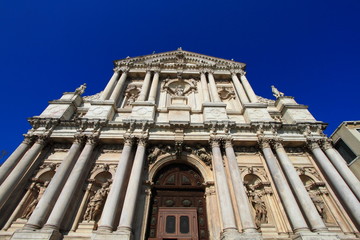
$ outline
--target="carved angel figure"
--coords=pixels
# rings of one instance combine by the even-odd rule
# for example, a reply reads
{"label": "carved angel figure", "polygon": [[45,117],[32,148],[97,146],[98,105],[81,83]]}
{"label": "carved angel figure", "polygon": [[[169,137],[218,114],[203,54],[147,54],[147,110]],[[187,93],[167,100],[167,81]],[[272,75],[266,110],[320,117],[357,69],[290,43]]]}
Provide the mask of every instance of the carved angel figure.
{"label": "carved angel figure", "polygon": [[277,98],[284,96],[284,93],[279,91],[274,85],[271,86],[273,95],[274,96]]}
{"label": "carved angel figure", "polygon": [[95,221],[96,217],[100,214],[101,211],[106,198],[109,190],[109,183],[107,182],[103,184],[102,183],[102,187],[96,191],[94,195],[90,198],[89,204],[84,216],[84,220],[88,221]]}
{"label": "carved angel figure", "polygon": [[166,153],[171,150],[171,147],[169,146],[165,146],[165,147],[161,144],[154,146],[153,147],[149,149],[148,161],[151,163],[155,162],[157,158],[161,155]]}
{"label": "carved angel figure", "polygon": [[28,219],[31,215],[40,199],[44,193],[49,183],[49,181],[46,181],[43,185],[40,183],[36,183],[33,188],[32,191],[34,191],[34,198],[26,208],[21,217],[21,218],[26,219]]}
{"label": "carved angel figure", "polygon": [[193,154],[197,155],[206,165],[210,165],[211,164],[211,160],[212,160],[211,156],[208,152],[203,146],[199,145],[198,144],[194,150],[193,149]]}

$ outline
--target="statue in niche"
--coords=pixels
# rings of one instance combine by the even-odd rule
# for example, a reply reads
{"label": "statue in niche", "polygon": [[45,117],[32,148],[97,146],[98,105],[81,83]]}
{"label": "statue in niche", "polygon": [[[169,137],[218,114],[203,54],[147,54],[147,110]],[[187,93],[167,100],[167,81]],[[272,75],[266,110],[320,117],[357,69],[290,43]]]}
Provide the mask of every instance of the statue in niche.
{"label": "statue in niche", "polygon": [[137,99],[140,93],[139,89],[135,86],[129,86],[129,87],[126,91],[126,98],[125,107],[127,106],[131,106],[131,104],[135,102]]}
{"label": "statue in niche", "polygon": [[273,95],[274,96],[277,98],[285,96],[284,95],[284,93],[279,91],[274,85],[271,86]]}
{"label": "statue in niche", "polygon": [[26,208],[21,217],[21,218],[26,219],[28,219],[31,215],[35,208],[45,191],[49,183],[49,181],[47,181],[43,183],[45,184],[37,183],[36,183],[32,189],[33,192],[34,190],[34,198]]}
{"label": "statue in niche", "polygon": [[101,188],[96,191],[94,195],[90,198],[89,204],[84,216],[84,220],[88,221],[95,221],[102,209],[109,190],[109,183],[107,182],[103,184],[102,184]]}
{"label": "statue in niche", "polygon": [[251,202],[253,207],[255,211],[255,223],[258,228],[260,228],[262,223],[268,223],[267,211],[265,203],[262,199],[261,197],[262,197],[260,193],[256,192],[254,192],[251,197]]}
{"label": "statue in niche", "polygon": [[324,222],[328,222],[328,219],[325,207],[325,203],[324,202],[318,194],[314,191],[309,191],[309,195],[315,206],[319,214],[324,221]]}
{"label": "statue in niche", "polygon": [[184,96],[184,88],[180,85],[178,85],[175,89],[175,95],[178,96]]}

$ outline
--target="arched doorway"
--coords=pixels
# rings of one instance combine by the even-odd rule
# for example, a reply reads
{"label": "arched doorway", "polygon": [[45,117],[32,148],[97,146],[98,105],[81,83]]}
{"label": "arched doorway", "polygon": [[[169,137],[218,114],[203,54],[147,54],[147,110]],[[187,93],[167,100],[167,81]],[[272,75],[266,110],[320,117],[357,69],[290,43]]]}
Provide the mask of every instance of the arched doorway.
{"label": "arched doorway", "polygon": [[152,193],[151,205],[149,215],[149,221],[147,235],[149,240],[154,239],[172,240],[177,239],[208,240],[208,231],[206,213],[206,204],[204,194],[204,179],[195,169],[188,165],[175,163],[168,165],[161,169],[156,175],[153,181],[154,185]]}

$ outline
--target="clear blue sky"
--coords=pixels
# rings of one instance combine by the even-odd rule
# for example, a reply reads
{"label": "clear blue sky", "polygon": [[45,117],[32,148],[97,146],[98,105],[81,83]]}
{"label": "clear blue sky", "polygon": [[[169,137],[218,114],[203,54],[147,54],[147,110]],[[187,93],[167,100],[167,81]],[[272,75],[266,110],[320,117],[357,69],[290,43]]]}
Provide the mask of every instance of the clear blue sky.
{"label": "clear blue sky", "polygon": [[172,1],[66,1],[25,1],[0,1],[0,74],[1,80],[0,97],[1,113],[0,124],[1,128],[0,149],[11,153],[23,139],[22,135],[31,127],[25,118],[39,115],[46,106],[48,101],[60,98],[63,92],[72,91],[85,81],[88,85],[85,95],[95,94],[103,89],[112,74],[113,60],[128,57],[174,50],[181,46],[185,50],[247,63],[248,78],[257,95],[273,99],[270,87],[272,83],[287,95],[294,96],[298,103],[309,105],[309,109],[316,119],[329,123],[326,133],[330,134],[344,120],[360,120],[359,106],[360,52],[360,0],[330,1],[326,0],[282,1],[190,1],[186,0]]}

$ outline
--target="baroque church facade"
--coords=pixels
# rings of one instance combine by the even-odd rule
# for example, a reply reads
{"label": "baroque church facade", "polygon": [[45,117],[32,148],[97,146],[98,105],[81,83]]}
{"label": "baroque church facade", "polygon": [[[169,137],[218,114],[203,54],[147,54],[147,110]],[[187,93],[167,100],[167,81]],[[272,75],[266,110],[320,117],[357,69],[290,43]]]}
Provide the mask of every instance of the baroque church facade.
{"label": "baroque church facade", "polygon": [[73,92],[66,92],[60,99],[51,101],[46,109],[39,115],[28,119],[32,127],[24,136],[24,140],[0,168],[0,239],[115,239],[153,240],[188,239],[196,240],[237,239],[360,239],[360,184],[330,141],[323,133],[326,124],[314,118],[305,106],[271,86],[275,100],[262,98],[255,94],[246,76],[244,63],[199,54],[178,49],[174,51],[118,60],[114,62],[114,73],[102,92],[92,96],[83,96],[86,86],[82,85]]}

